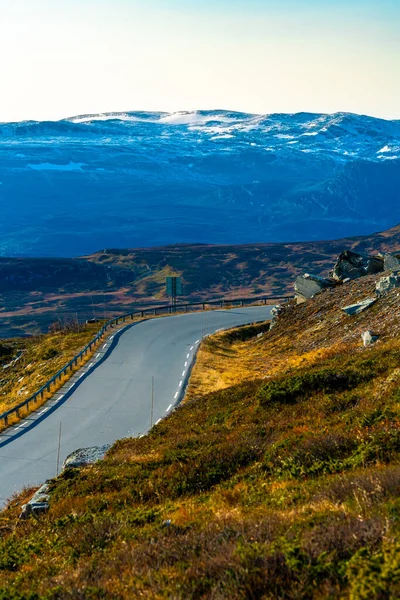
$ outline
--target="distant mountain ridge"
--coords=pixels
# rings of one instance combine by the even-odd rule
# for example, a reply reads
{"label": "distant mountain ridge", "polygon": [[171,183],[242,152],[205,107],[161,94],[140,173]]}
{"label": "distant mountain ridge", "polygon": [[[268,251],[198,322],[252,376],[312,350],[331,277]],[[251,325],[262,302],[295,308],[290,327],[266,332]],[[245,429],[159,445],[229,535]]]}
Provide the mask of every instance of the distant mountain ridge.
{"label": "distant mountain ridge", "polygon": [[347,113],[328,115],[311,113],[256,115],[218,110],[174,113],[129,112],[79,116],[55,122],[0,123],[0,256],[77,256],[108,247],[146,247],[176,243],[217,243],[234,244],[329,239],[366,234],[389,228],[400,221],[400,122]]}

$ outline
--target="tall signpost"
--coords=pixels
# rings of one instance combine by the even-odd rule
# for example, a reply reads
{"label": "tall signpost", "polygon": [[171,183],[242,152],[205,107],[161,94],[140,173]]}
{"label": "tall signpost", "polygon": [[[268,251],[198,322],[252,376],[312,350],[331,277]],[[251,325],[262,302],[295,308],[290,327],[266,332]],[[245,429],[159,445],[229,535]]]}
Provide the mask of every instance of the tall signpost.
{"label": "tall signpost", "polygon": [[182,295],[182,286],[180,277],[174,277],[167,277],[166,280],[167,295],[171,298],[171,302],[172,306],[176,306],[177,297]]}

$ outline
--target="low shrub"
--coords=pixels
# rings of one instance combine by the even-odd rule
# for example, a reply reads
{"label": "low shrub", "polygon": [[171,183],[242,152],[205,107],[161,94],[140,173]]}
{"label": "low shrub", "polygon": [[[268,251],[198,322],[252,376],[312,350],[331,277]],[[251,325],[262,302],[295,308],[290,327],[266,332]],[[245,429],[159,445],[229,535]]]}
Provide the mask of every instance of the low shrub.
{"label": "low shrub", "polygon": [[45,350],[41,356],[41,359],[44,360],[49,360],[59,355],[59,351],[55,348],[47,348],[49,349]]}
{"label": "low shrub", "polygon": [[258,335],[268,332],[270,328],[270,323],[260,323],[258,324],[240,327],[229,331],[225,333],[221,336],[223,341],[229,344],[232,344],[236,342],[244,342],[250,340],[254,338]]}
{"label": "low shrub", "polygon": [[332,474],[376,464],[388,463],[399,458],[400,448],[400,429],[394,425],[388,427],[385,422],[380,429],[366,433],[364,437],[359,437],[334,433],[322,435],[298,436],[275,443],[267,451],[264,456],[263,467],[266,472],[278,477],[299,479],[327,474]]}
{"label": "low shrub", "polygon": [[0,344],[0,361],[7,359],[11,357],[13,353],[13,349],[9,346],[2,344]]}
{"label": "low shrub", "polygon": [[400,597],[400,543],[396,540],[387,540],[381,549],[374,550],[367,546],[360,549],[350,560],[348,564],[346,574],[350,585],[349,596],[350,600],[382,600]]}
{"label": "low shrub", "polygon": [[345,459],[352,455],[357,447],[357,442],[353,437],[335,434],[327,434],[325,435],[315,435],[301,438],[297,437],[279,442],[271,446],[264,455],[263,468],[267,473],[277,477],[286,477],[298,479],[340,472],[346,469]]}
{"label": "low shrub", "polygon": [[324,369],[293,375],[270,381],[262,386],[258,393],[258,399],[261,406],[268,406],[272,404],[288,404],[293,403],[314,393],[319,392],[327,393],[340,392],[354,388],[363,382],[367,381],[373,377],[372,373],[358,371],[351,369],[340,370],[324,368]]}

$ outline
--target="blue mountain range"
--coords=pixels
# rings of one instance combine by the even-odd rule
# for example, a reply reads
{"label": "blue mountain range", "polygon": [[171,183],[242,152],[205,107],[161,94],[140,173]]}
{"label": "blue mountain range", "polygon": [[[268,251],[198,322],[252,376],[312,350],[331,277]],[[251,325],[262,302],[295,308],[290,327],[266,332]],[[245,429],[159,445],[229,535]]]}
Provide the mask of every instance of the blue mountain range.
{"label": "blue mountain range", "polygon": [[129,112],[79,116],[56,122],[38,122],[0,123],[0,256],[79,256],[105,248],[143,247],[181,243],[219,243],[284,242],[338,238],[366,234],[386,229],[400,222],[400,121],[390,121],[347,113],[329,115],[308,113],[256,115],[218,110],[174,113]]}

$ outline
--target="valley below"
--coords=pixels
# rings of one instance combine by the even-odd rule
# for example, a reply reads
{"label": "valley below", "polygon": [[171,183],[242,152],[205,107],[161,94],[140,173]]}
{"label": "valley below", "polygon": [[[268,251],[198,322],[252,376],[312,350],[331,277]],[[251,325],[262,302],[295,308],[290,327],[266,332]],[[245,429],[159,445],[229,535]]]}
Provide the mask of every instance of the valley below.
{"label": "valley below", "polygon": [[367,254],[393,252],[400,250],[400,225],[387,231],[368,236],[353,237],[331,241],[278,244],[220,245],[192,244],[150,248],[126,249],[109,249],[79,258],[0,258],[0,337],[24,336],[46,331],[51,323],[72,320],[103,319],[125,314],[146,305],[166,304],[170,301],[166,295],[165,278],[171,275],[181,276],[183,286],[182,301],[244,298],[292,295],[295,277],[306,272],[327,276],[340,252],[347,249]]}

